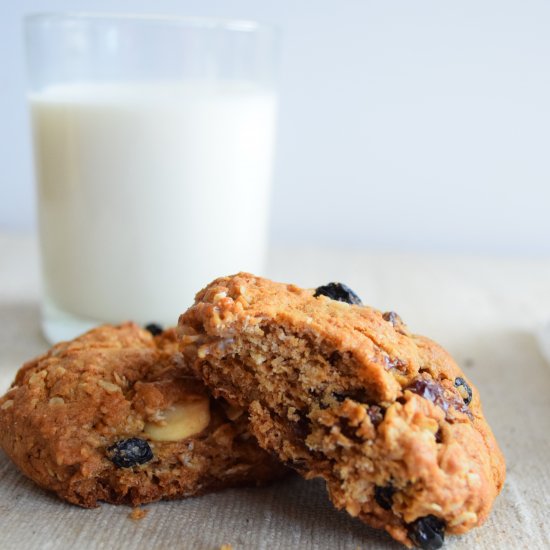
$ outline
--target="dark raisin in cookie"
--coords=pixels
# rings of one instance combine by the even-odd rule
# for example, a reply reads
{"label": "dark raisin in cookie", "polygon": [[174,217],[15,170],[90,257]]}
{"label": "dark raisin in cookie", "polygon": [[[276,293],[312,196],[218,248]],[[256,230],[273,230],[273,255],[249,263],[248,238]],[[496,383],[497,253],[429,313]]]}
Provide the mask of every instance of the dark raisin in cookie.
{"label": "dark raisin in cookie", "polygon": [[332,299],[350,304],[362,305],[361,299],[345,284],[332,282],[319,287],[315,290],[314,297],[322,296],[326,296]]}

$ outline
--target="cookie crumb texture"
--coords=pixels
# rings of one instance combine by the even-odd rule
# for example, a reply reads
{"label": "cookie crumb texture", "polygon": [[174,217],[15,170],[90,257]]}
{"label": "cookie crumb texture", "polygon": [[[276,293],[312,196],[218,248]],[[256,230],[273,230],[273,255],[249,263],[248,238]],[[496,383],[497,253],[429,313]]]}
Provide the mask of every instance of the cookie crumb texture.
{"label": "cookie crumb texture", "polygon": [[343,302],[296,287],[242,273],[214,281],[197,295],[195,305],[180,317],[178,331],[190,364],[214,393],[233,405],[249,409],[252,431],[264,448],[275,451],[282,461],[308,478],[323,477],[335,506],[377,528],[384,529],[407,546],[436,549],[442,545],[445,533],[463,533],[483,523],[504,481],[505,469],[502,454],[483,416],[479,394],[447,353],[430,339],[411,334],[398,315]]}
{"label": "cookie crumb texture", "polygon": [[231,486],[261,484],[281,475],[283,468],[258,446],[248,429],[246,415],[236,415],[234,407],[211,398],[204,385],[191,374],[178,347],[174,328],[155,336],[131,322],[118,327],[108,326],[99,327],[70,342],[61,343],[20,369],[10,390],[0,400],[0,444],[20,470],[42,487],[56,492],[62,499],[86,507],[94,507],[100,501],[138,505],[156,500],[188,497]]}

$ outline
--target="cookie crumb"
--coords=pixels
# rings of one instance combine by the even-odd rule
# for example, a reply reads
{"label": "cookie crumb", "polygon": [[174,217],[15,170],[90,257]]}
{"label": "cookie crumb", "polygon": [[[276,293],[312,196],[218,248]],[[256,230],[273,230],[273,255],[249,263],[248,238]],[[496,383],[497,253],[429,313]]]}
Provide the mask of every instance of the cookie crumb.
{"label": "cookie crumb", "polygon": [[145,518],[149,511],[149,510],[137,507],[132,509],[132,511],[128,516],[131,520],[137,521],[141,520]]}

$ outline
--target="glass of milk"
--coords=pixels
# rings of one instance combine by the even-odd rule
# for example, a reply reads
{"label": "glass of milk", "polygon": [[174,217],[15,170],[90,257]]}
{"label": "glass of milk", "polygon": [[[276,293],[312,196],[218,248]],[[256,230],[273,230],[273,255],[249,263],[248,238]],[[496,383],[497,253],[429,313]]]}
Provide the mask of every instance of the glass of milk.
{"label": "glass of milk", "polygon": [[142,324],[175,325],[179,315],[191,304],[195,293],[214,278],[243,270],[262,274],[266,252],[268,209],[274,147],[276,108],[275,76],[278,47],[276,30],[254,22],[149,16],[67,14],[43,14],[26,17],[25,25],[30,83],[28,97],[33,128],[43,280],[43,331],[50,342],[71,338],[87,329],[104,322],[117,323],[130,319]]}

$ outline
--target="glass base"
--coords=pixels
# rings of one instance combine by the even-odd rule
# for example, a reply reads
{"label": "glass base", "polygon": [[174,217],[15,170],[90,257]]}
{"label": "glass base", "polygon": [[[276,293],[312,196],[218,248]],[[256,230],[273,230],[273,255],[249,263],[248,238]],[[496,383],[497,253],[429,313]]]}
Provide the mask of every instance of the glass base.
{"label": "glass base", "polygon": [[41,325],[43,334],[48,342],[53,345],[61,341],[70,340],[95,327],[102,323],[96,320],[80,318],[59,309],[50,302],[49,300],[45,299],[42,305],[42,320]]}

